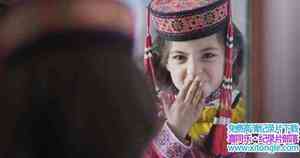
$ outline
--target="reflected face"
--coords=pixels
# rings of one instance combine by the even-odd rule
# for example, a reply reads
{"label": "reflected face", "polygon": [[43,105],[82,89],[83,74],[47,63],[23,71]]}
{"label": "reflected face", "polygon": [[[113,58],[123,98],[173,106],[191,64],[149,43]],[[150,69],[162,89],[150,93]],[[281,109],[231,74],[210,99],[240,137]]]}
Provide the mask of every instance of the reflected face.
{"label": "reflected face", "polygon": [[172,80],[177,89],[180,90],[182,89],[184,84],[189,77],[194,76],[192,77],[198,76],[205,81],[203,84],[203,91],[205,96],[207,96],[219,87],[222,81],[223,77],[224,66],[225,56],[225,49],[224,45],[218,37],[216,33],[213,35],[199,39],[187,41],[174,41],[170,42],[169,49],[169,53],[166,65],[167,70],[170,72]]}

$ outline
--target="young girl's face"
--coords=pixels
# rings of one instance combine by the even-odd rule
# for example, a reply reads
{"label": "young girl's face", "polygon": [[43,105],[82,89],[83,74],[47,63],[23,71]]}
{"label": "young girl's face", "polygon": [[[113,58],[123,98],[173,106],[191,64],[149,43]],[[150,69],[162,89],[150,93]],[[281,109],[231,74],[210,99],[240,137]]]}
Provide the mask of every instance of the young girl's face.
{"label": "young girl's face", "polygon": [[224,45],[220,39],[219,40],[217,34],[213,35],[199,39],[187,41],[174,41],[170,42],[169,49],[169,53],[166,66],[167,70],[170,72],[172,80],[177,89],[181,90],[184,84],[189,78],[199,76],[200,79],[205,81],[203,84],[202,89],[204,93],[204,96],[208,96],[208,95],[219,87],[222,81],[223,77],[224,66],[225,56],[225,49]]}

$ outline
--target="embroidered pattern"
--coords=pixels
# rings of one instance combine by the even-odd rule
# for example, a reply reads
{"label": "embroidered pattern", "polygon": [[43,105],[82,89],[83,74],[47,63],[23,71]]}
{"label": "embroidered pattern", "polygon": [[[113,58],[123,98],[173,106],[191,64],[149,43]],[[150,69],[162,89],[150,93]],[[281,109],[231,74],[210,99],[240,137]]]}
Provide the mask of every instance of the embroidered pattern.
{"label": "embroidered pattern", "polygon": [[164,157],[169,158],[182,158],[186,153],[186,152],[190,150],[190,148],[184,145],[175,137],[167,126],[168,125],[165,125],[159,134],[154,140],[154,144],[159,151]]}
{"label": "embroidered pattern", "polygon": [[181,11],[192,10],[198,8],[207,6],[214,3],[215,2],[219,0],[153,0],[152,5],[151,3],[151,8],[153,8],[153,10],[164,13],[169,13]]}
{"label": "embroidered pattern", "polygon": [[160,146],[168,145],[168,144],[170,141],[169,137],[167,132],[169,132],[167,130],[163,129],[161,132],[161,133],[158,139],[157,140],[157,144],[162,145]]}
{"label": "embroidered pattern", "polygon": [[154,25],[156,29],[160,32],[171,33],[186,33],[198,30],[201,30],[205,28],[218,23],[225,19],[227,16],[227,9],[228,3],[226,2],[216,8],[200,14],[196,14],[187,16],[182,16],[164,17],[160,17],[152,15],[151,17]]}
{"label": "embroidered pattern", "polygon": [[172,143],[174,144],[170,144],[170,147],[166,154],[166,157],[169,158],[182,158],[183,156],[184,153],[185,155],[185,149],[182,148],[180,144],[176,143]]}

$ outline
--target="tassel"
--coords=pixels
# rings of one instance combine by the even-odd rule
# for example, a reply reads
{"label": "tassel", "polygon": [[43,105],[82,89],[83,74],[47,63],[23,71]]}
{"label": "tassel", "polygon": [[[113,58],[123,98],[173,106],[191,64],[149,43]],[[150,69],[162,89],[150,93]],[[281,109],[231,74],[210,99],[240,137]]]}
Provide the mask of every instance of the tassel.
{"label": "tassel", "polygon": [[226,101],[227,96],[226,93],[227,93],[225,89],[222,89],[222,91],[220,97],[220,106],[214,120],[214,124],[212,127],[208,137],[209,148],[211,149],[211,153],[217,156],[226,156],[228,155],[227,148],[227,124],[230,123],[231,115],[231,109],[227,108],[230,106],[227,106],[229,102]]}
{"label": "tassel", "polygon": [[149,64],[150,66],[149,61],[148,53],[145,53],[144,56],[144,70],[146,75],[151,79],[150,72],[150,67]]}
{"label": "tassel", "polygon": [[211,150],[211,153],[215,155],[216,156],[228,156],[227,145],[228,144],[227,139],[227,124],[229,124],[231,120],[232,112],[231,114],[232,86],[232,77],[233,55],[233,37],[234,33],[233,28],[231,16],[231,4],[230,0],[229,0],[228,5],[228,15],[229,17],[227,26],[226,43],[226,48],[224,72],[224,80],[222,84],[221,90],[220,101],[220,105],[212,127],[208,137],[208,144]]}
{"label": "tassel", "polygon": [[147,33],[145,41],[145,49],[144,62],[144,66],[145,72],[149,77],[151,81],[152,79],[153,84],[155,88],[156,92],[159,92],[159,89],[156,76],[155,73],[154,65],[153,60],[153,54],[151,48],[152,50],[152,37],[150,33],[150,8],[148,8],[147,11]]}
{"label": "tassel", "polygon": [[147,33],[145,44],[145,51],[148,52],[149,52],[152,47],[152,38],[150,33]]}
{"label": "tassel", "polygon": [[151,51],[152,45],[152,38],[150,32],[150,20],[149,9],[147,12],[147,33],[145,41],[145,47],[144,62],[145,73],[151,76],[152,76],[151,74],[149,56],[149,52]]}
{"label": "tassel", "polygon": [[231,110],[220,109],[218,112],[217,116],[215,118],[214,124],[211,129],[210,133],[208,137],[208,144],[211,149],[211,153],[215,155],[216,156],[226,156],[228,155],[227,146],[227,125],[230,121],[231,114]]}
{"label": "tassel", "polygon": [[150,50],[148,56],[149,54],[149,64],[150,70],[151,74],[150,72],[151,75],[154,87],[157,93],[159,92],[159,88],[157,82],[157,80],[154,67],[153,60],[153,55],[151,51]]}

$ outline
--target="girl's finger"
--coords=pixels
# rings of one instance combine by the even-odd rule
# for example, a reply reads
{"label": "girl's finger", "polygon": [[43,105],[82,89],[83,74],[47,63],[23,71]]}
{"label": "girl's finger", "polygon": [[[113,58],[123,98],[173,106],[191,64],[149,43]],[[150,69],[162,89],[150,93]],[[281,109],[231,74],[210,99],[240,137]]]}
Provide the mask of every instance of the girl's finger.
{"label": "girl's finger", "polygon": [[166,115],[168,113],[171,106],[170,107],[171,101],[169,100],[170,98],[169,99],[168,94],[164,92],[160,92],[159,95],[160,100],[161,100],[163,105],[163,109]]}
{"label": "girl's finger", "polygon": [[189,89],[185,98],[184,102],[189,103],[193,102],[192,101],[192,98],[193,100],[195,94],[198,89],[199,85],[199,80],[200,82],[198,75],[193,81]]}
{"label": "girl's finger", "polygon": [[195,94],[192,100],[192,104],[194,107],[200,103],[203,97],[203,94],[202,89],[201,91],[199,87]]}
{"label": "girl's finger", "polygon": [[188,78],[186,82],[185,82],[183,87],[179,92],[176,98],[178,100],[184,101],[184,100],[189,89],[192,83],[193,79],[194,78],[190,78],[189,80]]}

